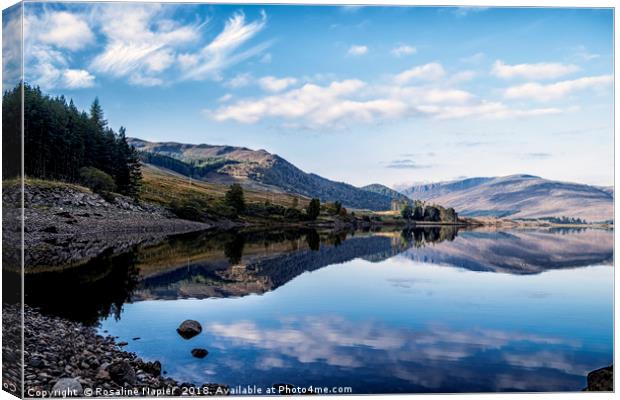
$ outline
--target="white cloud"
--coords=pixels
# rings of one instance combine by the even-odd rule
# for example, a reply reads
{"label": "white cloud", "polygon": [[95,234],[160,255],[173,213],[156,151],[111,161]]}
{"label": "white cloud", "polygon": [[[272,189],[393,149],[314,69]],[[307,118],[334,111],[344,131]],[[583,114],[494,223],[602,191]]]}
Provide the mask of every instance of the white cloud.
{"label": "white cloud", "polygon": [[417,53],[417,49],[415,47],[403,44],[399,46],[392,49],[391,52],[394,56],[399,57],[415,54]]}
{"label": "white cloud", "polygon": [[379,94],[387,97],[400,99],[411,105],[420,105],[427,104],[446,103],[450,104],[454,103],[461,104],[473,100],[475,96],[468,92],[463,90],[444,88],[422,87],[393,85],[389,86],[383,86],[375,87],[374,91]]}
{"label": "white cloud", "polygon": [[281,78],[279,79],[271,76],[267,76],[259,79],[259,85],[265,90],[272,92],[279,92],[296,83],[297,79],[290,77]]}
{"label": "white cloud", "polygon": [[474,71],[469,70],[466,70],[455,73],[449,79],[451,83],[457,83],[470,81],[474,79],[477,75],[478,74]]}
{"label": "white cloud", "polygon": [[500,60],[497,60],[493,65],[492,70],[492,74],[503,79],[522,78],[535,80],[554,79],[576,72],[580,70],[578,66],[570,64],[552,63],[544,63],[522,64],[510,65],[506,64]]}
{"label": "white cloud", "polygon": [[64,88],[67,89],[76,89],[88,87],[92,87],[94,84],[95,77],[85,70],[70,68],[67,59],[62,51],[54,49],[47,45],[31,45],[27,54],[26,64],[28,65],[25,75],[28,82],[46,89]]}
{"label": "white cloud", "polygon": [[233,95],[229,93],[228,93],[218,98],[217,102],[218,101],[219,103],[223,103],[227,102],[233,98]]}
{"label": "white cloud", "polygon": [[217,110],[211,114],[215,120],[221,121],[228,120],[234,120],[245,123],[254,123],[266,117],[280,117],[288,119],[303,118],[311,120],[326,122],[325,115],[321,116],[322,113],[326,113],[328,108],[336,106],[343,101],[343,97],[356,92],[365,86],[364,82],[357,80],[344,80],[346,81],[333,82],[328,86],[320,86],[313,84],[306,84],[300,88],[291,90],[282,94],[268,96],[258,100],[241,100],[231,105]]}
{"label": "white cloud", "polygon": [[562,98],[575,91],[608,87],[613,83],[613,77],[610,75],[602,75],[598,76],[584,77],[572,80],[567,80],[549,84],[529,83],[510,87],[504,90],[504,97],[511,99],[532,99],[540,101],[547,101]]}
{"label": "white cloud", "polygon": [[3,92],[15,87],[22,78],[22,50],[21,46],[22,30],[21,10],[18,8],[9,9],[4,10],[2,17],[2,29],[4,40],[2,40],[2,80]]}
{"label": "white cloud", "polygon": [[70,69],[66,69],[63,73],[64,86],[70,89],[85,88],[94,86],[95,77],[85,70]]}
{"label": "white cloud", "polygon": [[176,50],[180,46],[195,42],[200,38],[200,30],[203,25],[197,24],[184,26],[167,17],[166,13],[171,8],[153,4],[134,5],[136,4],[102,6],[101,11],[102,24],[101,28],[106,38],[105,49],[92,60],[90,67],[95,71],[117,77],[127,77],[129,82],[134,84],[152,86],[164,83],[159,74],[171,67],[177,59]]}
{"label": "white cloud", "polygon": [[[241,48],[265,27],[267,17],[264,11],[259,21],[247,22],[243,13],[236,13],[226,20],[223,29],[210,41],[204,41],[202,33],[203,27],[207,22],[197,20],[188,24],[175,19],[176,5],[146,4],[102,4],[94,7],[91,13],[56,12],[44,11],[29,16],[27,23],[27,49],[30,81],[48,89],[77,84],[75,70],[87,71],[93,79],[95,73],[117,78],[124,78],[128,83],[143,86],[161,85],[177,80],[220,79],[223,70],[252,56],[261,54],[270,44],[265,42],[246,49]],[[75,60],[83,60],[70,53],[85,49],[95,41],[95,27],[102,38],[103,49],[96,54],[84,65],[74,65]],[[62,77],[66,75],[75,79],[69,80]],[[264,63],[270,59],[265,55]],[[37,57],[29,55],[37,53]]]}
{"label": "white cloud", "polygon": [[464,6],[462,7],[450,7],[447,9],[451,9],[456,16],[461,17],[465,17],[471,14],[474,14],[482,12],[488,10],[489,7],[471,6]]}
{"label": "white cloud", "polygon": [[352,45],[348,50],[347,54],[355,56],[359,56],[364,55],[368,52],[368,47],[364,45]]}
{"label": "white cloud", "polygon": [[31,36],[29,40],[34,40],[59,48],[75,51],[80,50],[93,42],[95,37],[89,26],[85,16],[64,12],[43,12],[40,17],[32,15],[26,18],[25,23],[24,32]]}
{"label": "white cloud", "polygon": [[158,77],[152,76],[147,76],[140,74],[132,74],[127,81],[131,84],[138,86],[151,87],[156,86],[160,86],[164,84],[164,80]]}
{"label": "white cloud", "polygon": [[249,73],[241,73],[236,75],[232,78],[223,84],[226,86],[234,89],[244,87],[249,85],[253,82],[253,78],[251,74]]}
{"label": "white cloud", "polygon": [[457,106],[452,105],[446,106],[438,106],[434,105],[428,106],[421,106],[417,109],[422,112],[439,119],[452,119],[476,117],[498,119],[518,117],[525,117],[558,114],[563,110],[556,108],[547,108],[519,109],[511,107],[499,102],[488,102],[484,101],[476,104]]}
{"label": "white cloud", "polygon": [[82,50],[94,41],[94,35],[89,26],[88,16],[82,14],[52,11],[44,11],[39,14],[28,14],[24,20],[25,62],[25,80],[46,89],[62,88],[69,89],[75,89],[93,86],[95,78],[91,73],[83,69],[71,68],[69,61],[72,57],[72,52]]}
{"label": "white cloud", "polygon": [[[205,110],[206,115],[217,121],[233,120],[242,123],[256,123],[265,119],[274,118],[281,120],[283,126],[316,129],[328,127],[340,128],[357,123],[372,123],[419,116],[442,119],[475,117],[488,118],[506,118],[545,115],[562,112],[557,108],[524,109],[514,108],[498,102],[479,101],[473,94],[463,90],[440,86],[412,86],[398,83],[390,84],[374,85],[355,79],[330,82],[324,85],[308,83],[299,88],[291,89],[278,88],[283,92],[262,97],[243,99],[224,105],[212,110]],[[430,71],[432,75],[437,76],[436,66],[421,70]]]}
{"label": "white cloud", "polygon": [[575,56],[581,59],[586,61],[590,61],[594,59],[600,58],[600,54],[593,53],[589,52],[587,48],[582,45],[578,45],[580,46],[575,47]]}
{"label": "white cloud", "polygon": [[402,72],[396,75],[394,79],[396,83],[400,84],[404,84],[409,82],[414,79],[427,80],[436,80],[441,78],[446,74],[441,64],[437,63],[430,63],[421,66],[417,66]]}
{"label": "white cloud", "polygon": [[479,52],[469,56],[463,57],[458,61],[460,61],[464,63],[473,64],[478,64],[483,61],[486,57],[485,53],[481,52]]}
{"label": "white cloud", "polygon": [[247,23],[244,14],[239,12],[228,19],[222,32],[217,35],[215,39],[190,58],[193,62],[192,65],[181,64],[185,79],[199,79],[212,78],[219,79],[221,71],[226,68],[254,56],[262,53],[270,44],[267,42],[259,44],[240,52],[236,52],[240,47],[261,32],[266,24],[266,15],[263,11],[261,20]]}

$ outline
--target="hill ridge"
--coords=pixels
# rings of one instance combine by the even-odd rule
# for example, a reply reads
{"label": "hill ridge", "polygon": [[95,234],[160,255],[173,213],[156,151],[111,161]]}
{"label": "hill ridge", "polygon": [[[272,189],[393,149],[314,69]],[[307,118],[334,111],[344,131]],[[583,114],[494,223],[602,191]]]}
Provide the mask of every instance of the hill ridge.
{"label": "hill ridge", "polygon": [[388,195],[365,190],[347,183],[334,181],[314,173],[306,173],[282,157],[264,150],[253,150],[243,147],[200,144],[196,145],[173,142],[150,142],[142,139],[130,138],[127,140],[141,153],[143,161],[163,168],[167,168],[179,173],[212,182],[225,184],[238,183],[253,189],[294,193],[309,197],[317,197],[323,202],[340,201],[346,208],[367,209],[375,211],[390,210],[392,198]]}
{"label": "hill ridge", "polygon": [[547,179],[528,174],[514,174],[500,177],[475,177],[458,180],[415,185],[401,191],[412,199],[436,202],[457,209],[462,216],[489,216],[515,218],[540,218],[561,217],[580,218],[592,222],[601,222],[613,219],[613,188]]}

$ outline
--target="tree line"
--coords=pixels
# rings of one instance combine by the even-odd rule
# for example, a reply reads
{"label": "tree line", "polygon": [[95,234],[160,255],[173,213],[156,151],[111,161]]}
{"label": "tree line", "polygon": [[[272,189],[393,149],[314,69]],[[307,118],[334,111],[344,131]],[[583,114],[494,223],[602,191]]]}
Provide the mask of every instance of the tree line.
{"label": "tree line", "polygon": [[[117,133],[107,124],[102,107],[96,97],[88,112],[78,110],[71,99],[68,103],[64,96],[53,97],[42,93],[39,87],[33,87],[28,84],[24,84],[3,93],[3,121],[7,122],[12,128],[4,133],[13,136],[19,136],[18,122],[21,118],[21,93],[23,88],[24,100],[24,174],[28,177],[59,180],[84,184],[96,189],[116,192],[133,197],[137,197],[142,179],[138,154],[134,148],[127,143],[125,127],[120,127]],[[20,173],[18,165],[7,165],[4,178],[16,177]],[[17,142],[18,138],[12,137],[6,140],[11,143]]]}
{"label": "tree line", "polygon": [[403,219],[410,221],[442,222],[458,222],[458,215],[453,208],[445,208],[435,205],[425,205],[421,202],[417,201],[413,205],[408,203],[403,206],[401,210],[401,215]]}

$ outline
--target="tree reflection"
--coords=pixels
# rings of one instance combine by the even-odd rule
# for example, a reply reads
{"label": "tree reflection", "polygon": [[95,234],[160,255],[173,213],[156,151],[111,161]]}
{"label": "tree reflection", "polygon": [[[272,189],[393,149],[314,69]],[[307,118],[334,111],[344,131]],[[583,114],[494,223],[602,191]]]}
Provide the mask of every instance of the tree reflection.
{"label": "tree reflection", "polygon": [[310,250],[314,251],[318,251],[320,248],[320,236],[316,230],[312,229],[313,230],[309,230],[306,234],[306,241]]}
{"label": "tree reflection", "polygon": [[243,256],[243,252],[245,244],[245,237],[241,234],[236,234],[232,239],[225,244],[224,249],[224,253],[228,260],[231,265],[238,265],[241,261]]}

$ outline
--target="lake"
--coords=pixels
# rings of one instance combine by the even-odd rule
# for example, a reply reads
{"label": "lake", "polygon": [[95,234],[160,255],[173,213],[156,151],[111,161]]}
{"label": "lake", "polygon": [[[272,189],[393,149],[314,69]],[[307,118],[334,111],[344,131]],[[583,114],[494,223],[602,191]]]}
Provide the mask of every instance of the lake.
{"label": "lake", "polygon": [[[98,326],[99,331],[129,342],[126,348],[147,360],[160,360],[167,375],[181,381],[202,384],[206,382],[267,388],[275,384],[350,388],[353,393],[488,392],[507,391],[579,391],[586,386],[586,373],[613,363],[613,231],[589,229],[501,230],[464,230],[429,228],[394,232],[356,232],[336,235],[312,230],[182,235],[120,255],[108,254],[74,271],[26,277],[27,303],[40,306],[43,311]],[[187,341],[175,332],[185,318],[201,322],[203,333]],[[191,349],[205,348],[210,352],[204,360],[192,357]]]}

